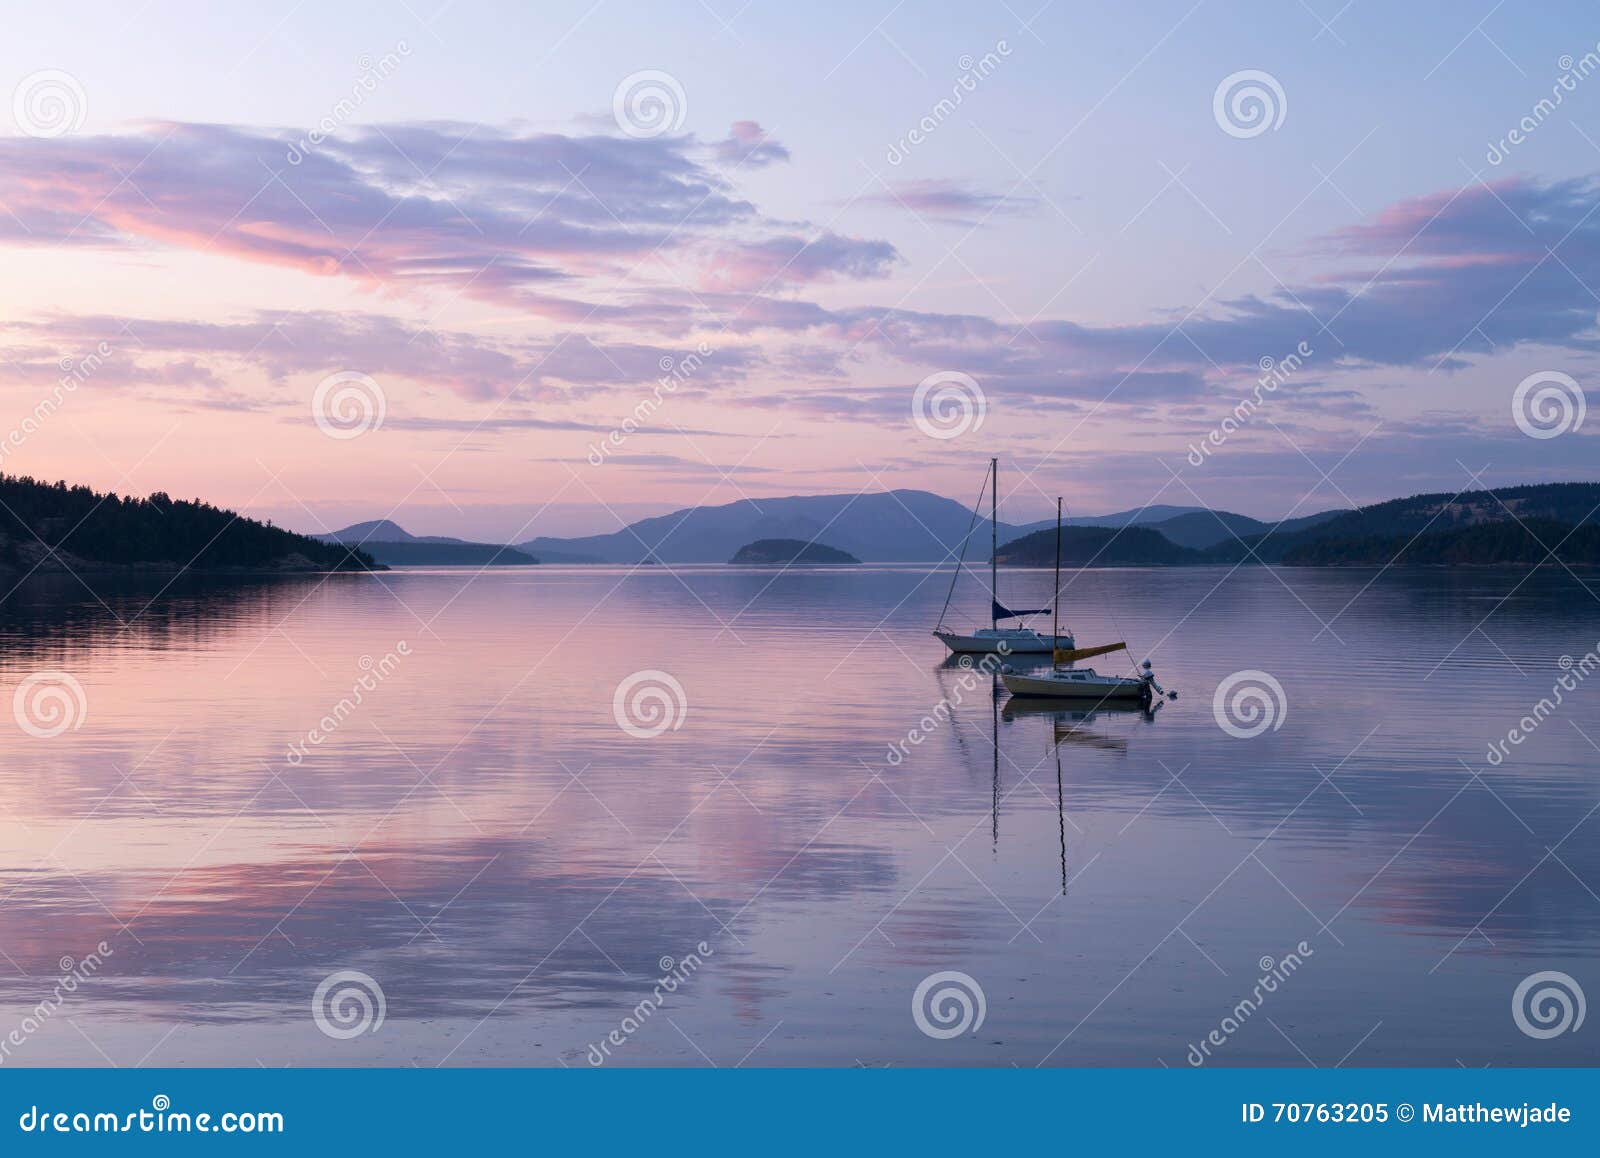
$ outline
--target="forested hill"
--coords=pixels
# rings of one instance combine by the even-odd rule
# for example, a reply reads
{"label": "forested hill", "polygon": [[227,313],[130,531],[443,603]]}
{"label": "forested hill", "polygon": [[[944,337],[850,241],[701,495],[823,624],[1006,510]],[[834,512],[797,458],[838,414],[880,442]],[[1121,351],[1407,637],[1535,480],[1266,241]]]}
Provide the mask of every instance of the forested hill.
{"label": "forested hill", "polygon": [[[1256,524],[1267,529],[1250,534],[1250,519],[1209,511],[1154,524],[1116,529],[1066,526],[1061,531],[1061,563],[1066,566],[1141,566],[1262,563],[1295,566],[1462,566],[1600,566],[1600,483],[1517,485],[1488,491],[1424,494],[1278,524]],[[1055,557],[1055,532],[1052,527],[1003,544],[996,557],[1001,564],[1050,567]],[[1226,539],[1198,549],[1170,539],[1165,531],[1203,543],[1206,520],[1234,532]]]}
{"label": "forested hill", "polygon": [[[1202,553],[1173,543],[1156,530],[1136,525],[1118,528],[1069,526],[1060,531],[1060,561],[1063,566],[1077,567],[1156,566],[1202,562]],[[995,556],[1000,565],[1039,567],[1052,566],[1056,560],[1057,532],[1052,528],[1036,531],[1003,545]]]}
{"label": "forested hill", "polygon": [[221,571],[312,571],[380,569],[365,551],[325,543],[198,501],[175,500],[160,492],[141,498],[98,492],[89,487],[39,481],[29,477],[0,475],[0,568],[63,570],[127,569]]}
{"label": "forested hill", "polygon": [[[1427,493],[1370,505],[1288,533],[1277,530],[1220,543],[1206,552],[1208,561],[1226,563],[1253,561],[1307,565],[1353,564],[1377,558],[1387,562],[1414,537],[1426,538],[1406,551],[1404,562],[1482,564],[1538,561],[1547,555],[1526,528],[1537,526],[1547,533],[1557,526],[1564,528],[1547,541],[1553,549],[1571,529],[1592,527],[1600,516],[1600,483],[1562,483],[1524,485],[1458,493]],[[1556,557],[1564,562],[1582,562],[1590,538],[1585,528],[1563,544]],[[1441,553],[1439,559],[1429,558],[1429,551]]]}
{"label": "forested hill", "polygon": [[1535,518],[1519,522],[1481,523],[1409,536],[1375,536],[1312,540],[1298,544],[1284,555],[1283,562],[1289,565],[1499,565],[1536,566],[1549,561],[1559,564],[1592,566],[1600,563],[1600,526],[1589,524],[1576,526],[1552,520]]}

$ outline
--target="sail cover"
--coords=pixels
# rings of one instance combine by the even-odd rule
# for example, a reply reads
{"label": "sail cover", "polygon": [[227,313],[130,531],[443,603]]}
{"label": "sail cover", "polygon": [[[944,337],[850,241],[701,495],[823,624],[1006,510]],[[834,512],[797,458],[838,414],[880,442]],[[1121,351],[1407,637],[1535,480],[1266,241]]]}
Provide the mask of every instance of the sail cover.
{"label": "sail cover", "polygon": [[1124,641],[1111,644],[1084,648],[1070,649],[1055,648],[1053,654],[1053,662],[1058,664],[1063,663],[1072,663],[1082,659],[1091,658],[1119,650],[1126,650],[1126,645]]}
{"label": "sail cover", "polygon": [[992,600],[992,610],[993,618],[997,620],[1019,618],[1024,616],[1042,614],[1052,614],[1052,609],[1048,608],[1038,609],[1026,609],[1014,610],[1006,608],[996,600]]}

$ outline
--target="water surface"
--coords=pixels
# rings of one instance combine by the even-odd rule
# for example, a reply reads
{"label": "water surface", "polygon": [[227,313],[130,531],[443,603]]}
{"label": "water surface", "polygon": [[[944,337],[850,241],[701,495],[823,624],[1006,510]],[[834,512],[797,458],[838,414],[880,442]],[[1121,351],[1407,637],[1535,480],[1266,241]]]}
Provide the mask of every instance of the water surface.
{"label": "water surface", "polygon": [[[615,1030],[607,1064],[1181,1065],[1221,1025],[1208,1064],[1569,1065],[1594,1061],[1594,1029],[1538,1040],[1517,1029],[1511,995],[1528,974],[1559,969],[1600,996],[1600,677],[1583,681],[1496,766],[1486,754],[1600,638],[1600,600],[1563,571],[1119,570],[1068,574],[1065,617],[1085,644],[1126,638],[1181,697],[1153,714],[1018,711],[990,676],[949,664],[930,633],[947,581],[929,568],[844,568],[443,569],[253,582],[130,580],[91,591],[71,577],[30,581],[3,604],[0,685],[7,697],[32,673],[66,672],[84,689],[78,726],[53,737],[0,728],[0,1030],[23,1024],[69,968],[106,943],[103,965],[13,1046],[3,1064],[586,1065]],[[311,1011],[319,982],[344,969],[364,972],[383,990],[384,1023],[349,1040],[323,1033]],[[912,1013],[918,983],[946,970],[968,975],[985,998],[982,1028],[947,1039],[923,1033]],[[1268,672],[1284,690],[1276,727],[1243,739],[1218,726],[1212,693],[1239,670]],[[684,691],[679,726],[645,737],[618,726],[615,690],[637,672],[666,672]],[[1048,601],[1049,572],[1004,574],[1004,595]],[[1237,1003],[1292,954],[1298,967],[1241,1018]],[[638,1012],[665,973],[684,977],[659,1008]],[[977,586],[956,595],[958,621],[986,606]]]}

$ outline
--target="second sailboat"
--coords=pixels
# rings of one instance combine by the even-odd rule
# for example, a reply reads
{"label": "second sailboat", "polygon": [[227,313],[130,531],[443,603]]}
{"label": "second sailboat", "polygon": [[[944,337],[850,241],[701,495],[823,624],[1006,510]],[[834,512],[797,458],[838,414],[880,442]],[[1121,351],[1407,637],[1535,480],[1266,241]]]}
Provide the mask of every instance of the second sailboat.
{"label": "second sailboat", "polygon": [[[998,519],[998,458],[992,458],[986,482],[991,498],[991,542],[990,581],[991,622],[989,628],[977,628],[965,634],[944,628],[943,611],[933,633],[952,653],[1029,654],[1051,653],[1057,649],[1071,649],[1076,645],[1071,634],[1042,634],[1024,625],[1026,618],[1037,615],[1053,615],[1053,608],[1011,610],[998,601]],[[964,539],[950,590],[952,594],[960,575],[967,543]],[[1002,622],[1017,621],[1015,626],[1001,627]],[[948,610],[950,599],[948,594],[944,610]]]}

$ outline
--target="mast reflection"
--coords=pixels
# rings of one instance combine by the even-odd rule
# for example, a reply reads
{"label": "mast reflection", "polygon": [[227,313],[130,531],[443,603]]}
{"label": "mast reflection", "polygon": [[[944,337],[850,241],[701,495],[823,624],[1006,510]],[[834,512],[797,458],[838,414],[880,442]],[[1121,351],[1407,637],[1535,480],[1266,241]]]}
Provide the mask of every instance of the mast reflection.
{"label": "mast reflection", "polygon": [[[1128,743],[1125,737],[1105,735],[1092,727],[1099,715],[1138,715],[1146,722],[1153,722],[1164,701],[1156,701],[1147,709],[1141,706],[1107,703],[1088,710],[1063,707],[1060,702],[1028,697],[1011,697],[997,715],[1003,714],[1008,723],[1023,717],[1045,717],[1050,723],[1051,745],[1056,767],[1059,850],[1062,896],[1068,893],[1066,817],[1064,795],[1063,747],[1072,744],[1093,750],[1126,753]],[[996,755],[994,812],[993,826],[997,843],[998,837],[998,730],[996,726]]]}

